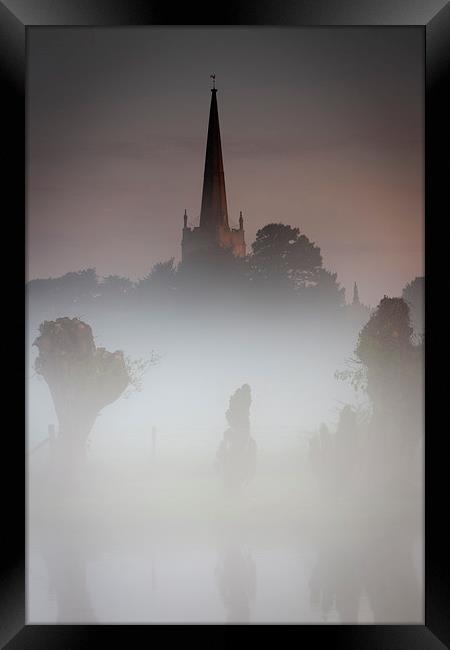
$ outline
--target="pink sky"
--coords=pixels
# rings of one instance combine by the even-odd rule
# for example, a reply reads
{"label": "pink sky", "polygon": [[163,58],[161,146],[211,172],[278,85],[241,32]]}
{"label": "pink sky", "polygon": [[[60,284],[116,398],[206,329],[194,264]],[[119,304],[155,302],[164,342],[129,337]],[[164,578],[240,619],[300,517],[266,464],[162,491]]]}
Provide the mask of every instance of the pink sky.
{"label": "pink sky", "polygon": [[399,295],[404,285],[423,271],[423,46],[421,29],[406,28],[392,29],[120,29],[40,29],[31,31],[29,93],[28,278],[56,276],[72,270],[95,266],[100,275],[119,274],[136,279],[146,274],[155,262],[180,256],[182,217],[185,207],[193,224],[198,220],[209,107],[209,74],[216,72],[229,215],[231,223],[243,211],[248,248],[258,228],[274,220],[297,226],[321,247],[325,266],[336,272],[350,299],[353,282],[357,280],[362,301],[373,305],[384,295]]}

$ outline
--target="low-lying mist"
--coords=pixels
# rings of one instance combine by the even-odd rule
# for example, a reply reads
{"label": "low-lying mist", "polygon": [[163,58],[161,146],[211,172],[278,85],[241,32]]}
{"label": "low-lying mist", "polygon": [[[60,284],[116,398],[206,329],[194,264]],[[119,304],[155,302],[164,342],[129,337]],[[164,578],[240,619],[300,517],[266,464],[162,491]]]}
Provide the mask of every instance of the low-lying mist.
{"label": "low-lying mist", "polygon": [[236,293],[219,296],[188,294],[176,301],[166,297],[126,309],[122,303],[65,305],[63,310],[43,301],[29,302],[27,339],[28,541],[28,623],[67,622],[120,623],[181,622],[423,622],[423,470],[422,352],[411,343],[408,309],[400,299],[386,299],[373,314],[359,310],[318,308],[303,310],[274,295],[252,301]]}

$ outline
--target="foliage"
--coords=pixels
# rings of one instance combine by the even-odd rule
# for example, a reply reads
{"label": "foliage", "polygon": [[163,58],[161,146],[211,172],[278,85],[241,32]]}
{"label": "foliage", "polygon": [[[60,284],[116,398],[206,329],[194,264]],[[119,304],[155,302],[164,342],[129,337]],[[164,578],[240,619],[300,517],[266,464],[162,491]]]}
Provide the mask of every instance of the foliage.
{"label": "foliage", "polygon": [[98,288],[101,295],[107,297],[120,297],[131,292],[133,288],[133,284],[129,278],[116,275],[109,275],[104,277],[101,283],[99,283]]}
{"label": "foliage", "polygon": [[337,274],[324,268],[320,248],[297,228],[281,223],[269,223],[258,231],[251,247],[251,253],[244,258],[235,257],[228,249],[214,248],[201,251],[177,265],[174,258],[154,264],[149,273],[136,283],[125,277],[112,274],[99,280],[94,268],[68,273],[61,277],[30,281],[27,286],[28,297],[44,317],[50,315],[55,316],[63,310],[70,314],[75,304],[78,311],[91,312],[91,306],[107,306],[111,300],[126,313],[137,304],[155,300],[155,304],[162,305],[168,296],[183,301],[183,294],[189,297],[192,291],[215,296],[228,294],[232,299],[234,290],[243,298],[250,300],[265,300],[268,291],[277,290],[280,301],[287,300],[294,307],[301,305],[310,310],[328,308],[339,310],[345,303],[345,292],[337,280]]}
{"label": "foliage", "polygon": [[323,268],[319,268],[314,275],[314,284],[304,289],[304,293],[312,298],[314,301],[332,308],[339,308],[345,304],[345,289],[341,287],[337,280],[337,273],[333,273]]}
{"label": "foliage", "polygon": [[345,365],[349,366],[345,369],[340,371],[336,371],[334,375],[336,379],[343,381],[350,381],[350,383],[356,392],[363,393],[367,390],[367,369],[362,363],[362,362],[356,359],[349,359]]}
{"label": "foliage", "polygon": [[40,279],[33,280],[28,283],[27,290],[29,297],[34,298],[47,298],[53,301],[57,301],[63,304],[77,303],[86,300],[93,299],[98,293],[98,279],[95,268],[91,268],[69,273],[56,278]]}
{"label": "foliage", "polygon": [[129,379],[129,387],[139,392],[142,388],[143,377],[150,366],[156,365],[161,357],[152,351],[150,359],[145,359],[141,358],[137,359],[132,359],[129,357],[125,357],[125,363]]}
{"label": "foliage", "polygon": [[319,247],[312,242],[296,228],[280,223],[270,223],[257,231],[255,241],[252,245],[252,254],[250,258],[250,262],[255,278],[295,286],[306,286],[315,281],[315,276],[322,265],[322,258]]}
{"label": "foliage", "polygon": [[416,277],[413,281],[407,284],[403,289],[402,296],[409,307],[410,311],[411,321],[416,337],[420,343],[420,338],[424,331],[424,316],[425,282],[425,277]]}
{"label": "foliage", "polygon": [[400,371],[408,361],[414,361],[411,354],[413,347],[411,339],[412,329],[410,325],[408,307],[402,298],[389,298],[384,296],[368,321],[360,332],[355,352],[356,358],[348,360],[346,370],[335,372],[335,377],[340,380],[349,381],[357,392],[367,393],[373,397],[383,386],[389,390],[389,383],[394,375]]}
{"label": "foliage", "polygon": [[368,322],[361,331],[356,350],[357,357],[369,368],[392,360],[393,356],[403,352],[411,346],[411,336],[413,331],[410,325],[408,304],[401,298],[389,298],[384,296]]}
{"label": "foliage", "polygon": [[39,334],[34,343],[40,351],[35,363],[36,372],[43,376],[50,389],[62,432],[70,436],[87,436],[99,411],[107,405],[117,400],[130,383],[131,379],[122,351],[109,352],[104,348],[95,346],[91,327],[77,318],[62,317],[52,321],[44,321],[39,328]]}
{"label": "foliage", "polygon": [[175,285],[176,273],[176,269],[174,261],[174,257],[164,262],[160,262],[155,264],[147,276],[146,276],[138,282],[137,289],[141,291],[150,289],[157,289],[161,290],[172,289]]}

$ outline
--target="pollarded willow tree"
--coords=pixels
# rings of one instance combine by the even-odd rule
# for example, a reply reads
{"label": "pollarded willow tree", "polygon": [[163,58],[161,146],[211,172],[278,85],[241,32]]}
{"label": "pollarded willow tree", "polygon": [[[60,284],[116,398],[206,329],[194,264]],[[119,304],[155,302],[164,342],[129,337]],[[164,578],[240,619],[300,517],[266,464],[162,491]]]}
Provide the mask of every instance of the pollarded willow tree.
{"label": "pollarded willow tree", "polygon": [[65,317],[50,321],[44,321],[39,328],[40,333],[34,343],[40,351],[35,363],[36,372],[44,378],[49,387],[59,422],[58,447],[76,458],[84,454],[87,439],[99,413],[104,407],[116,401],[130,384],[136,381],[136,372],[131,364],[126,360],[122,351],[109,352],[104,348],[96,347],[90,326],[78,319]]}

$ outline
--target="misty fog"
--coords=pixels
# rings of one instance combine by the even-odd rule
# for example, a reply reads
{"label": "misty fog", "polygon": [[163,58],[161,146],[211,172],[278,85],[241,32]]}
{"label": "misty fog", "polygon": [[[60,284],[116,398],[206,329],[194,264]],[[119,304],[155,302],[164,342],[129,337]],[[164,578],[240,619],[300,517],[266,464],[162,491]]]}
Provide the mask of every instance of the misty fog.
{"label": "misty fog", "polygon": [[[112,299],[106,306],[91,302],[55,305],[41,298],[29,299],[27,339],[28,540],[27,623],[183,623],[423,622],[423,485],[422,360],[414,366],[415,386],[386,397],[355,386],[335,374],[352,367],[359,335],[374,311],[317,308],[304,310],[271,293],[253,301],[243,294],[224,291],[214,295],[185,292],[182,298],[162,297],[131,306]],[[123,351],[126,359],[144,364],[126,390],[100,408],[79,457],[71,447],[57,449],[61,432],[54,400],[57,388],[36,371],[36,360],[44,348],[33,346],[41,323],[62,317],[91,326],[95,347]],[[413,390],[417,408],[412,422],[401,412],[396,416],[389,400],[401,404]],[[242,465],[228,473],[220,455],[227,446]],[[237,441],[252,440],[252,470]],[[77,405],[73,377],[64,398]]]}

